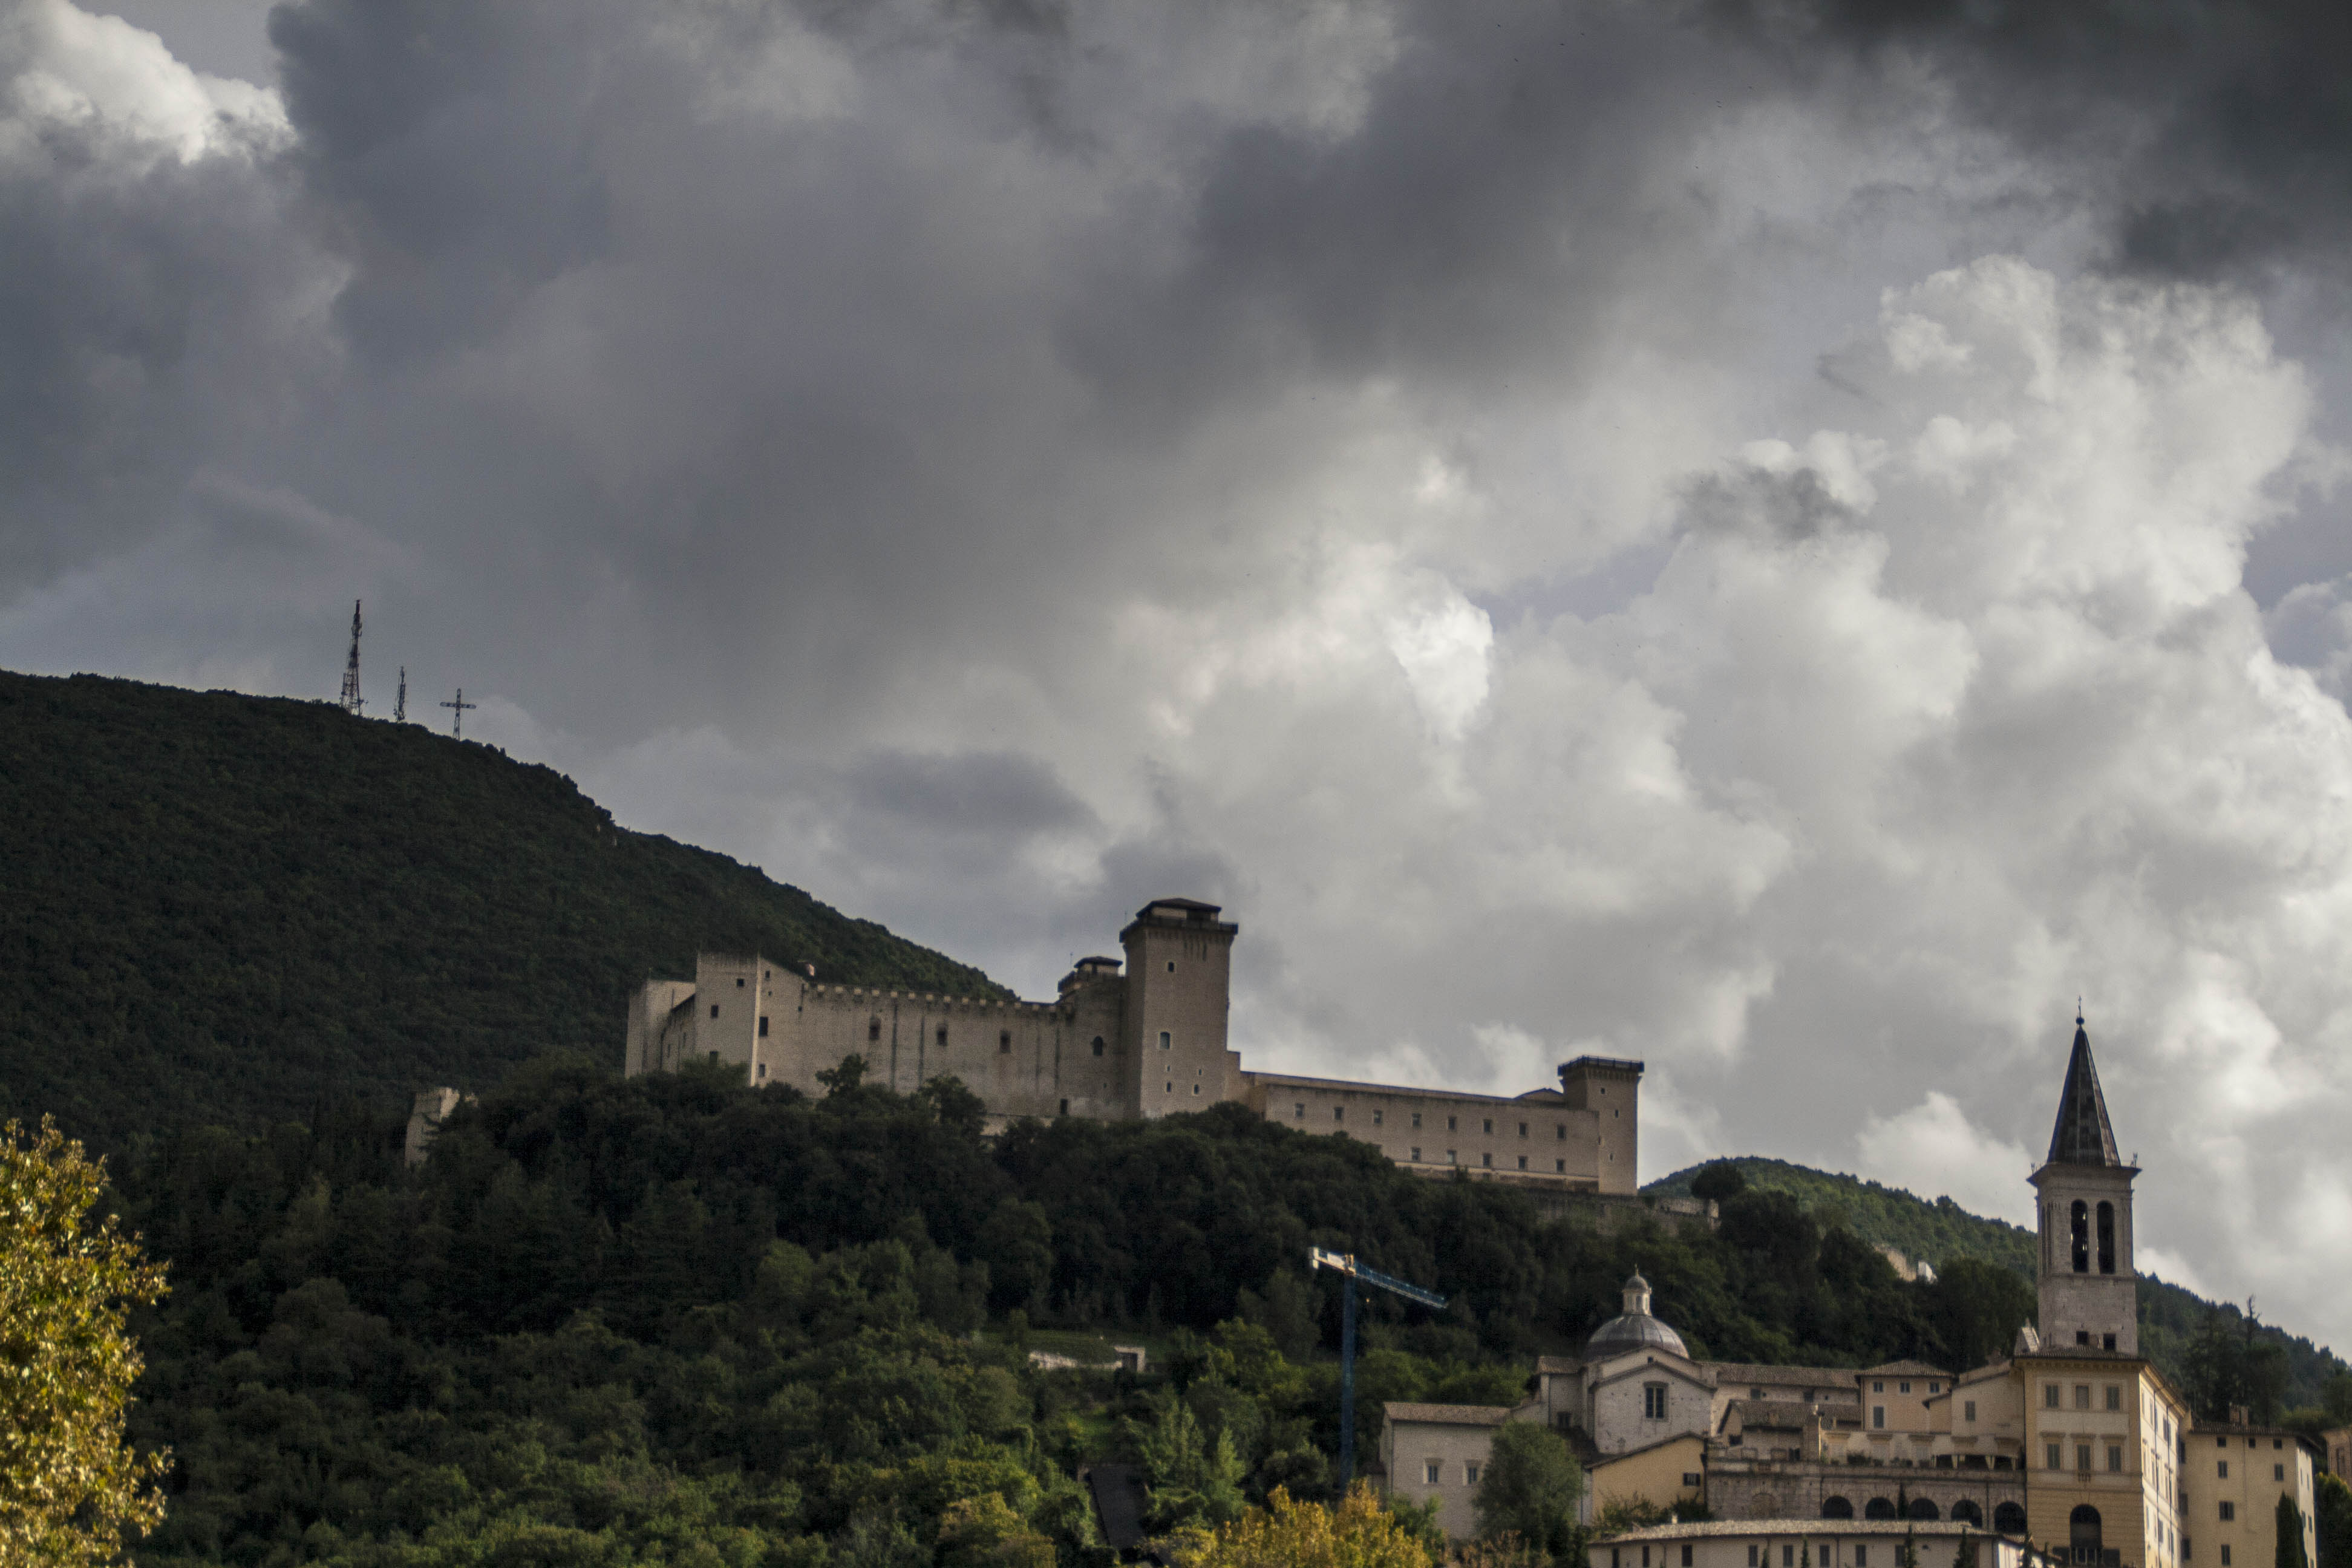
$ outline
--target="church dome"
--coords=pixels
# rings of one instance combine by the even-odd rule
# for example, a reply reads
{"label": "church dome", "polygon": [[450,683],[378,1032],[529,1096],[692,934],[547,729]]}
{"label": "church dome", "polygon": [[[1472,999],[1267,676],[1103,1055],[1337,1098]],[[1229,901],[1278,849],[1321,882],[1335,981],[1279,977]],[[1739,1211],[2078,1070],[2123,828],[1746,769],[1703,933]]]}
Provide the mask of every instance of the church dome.
{"label": "church dome", "polygon": [[1688,1360],[1687,1348],[1677,1331],[1650,1313],[1651,1286],[1637,1271],[1624,1282],[1622,1313],[1602,1324],[1588,1341],[1584,1359],[1589,1363],[1638,1351],[1663,1351]]}

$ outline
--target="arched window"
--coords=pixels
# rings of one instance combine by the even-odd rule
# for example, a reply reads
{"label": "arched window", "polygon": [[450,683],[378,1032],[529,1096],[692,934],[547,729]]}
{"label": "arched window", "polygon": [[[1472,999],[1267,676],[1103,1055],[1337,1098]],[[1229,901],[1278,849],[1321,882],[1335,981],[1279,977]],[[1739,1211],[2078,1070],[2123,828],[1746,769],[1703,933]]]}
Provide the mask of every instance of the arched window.
{"label": "arched window", "polygon": [[1854,1510],[1849,1499],[1840,1495],[1833,1495],[1824,1499],[1821,1507],[1821,1517],[1826,1520],[1852,1520],[1854,1516]]}
{"label": "arched window", "polygon": [[2027,1529],[2027,1515],[2021,1504],[2014,1501],[2004,1501],[1995,1506],[1992,1527],[2000,1534],[2011,1536],[2023,1536]]}
{"label": "arched window", "polygon": [[2089,1270],[2089,1215],[2087,1204],[2081,1200],[2075,1200],[2071,1206],[2072,1272],[2086,1274]]}
{"label": "arched window", "polygon": [[2116,1270],[2116,1255],[2115,1209],[2112,1202],[2101,1201],[2097,1206],[2098,1272],[2104,1275],[2113,1275]]}
{"label": "arched window", "polygon": [[1906,1518],[1915,1521],[1936,1521],[1940,1517],[1937,1506],[1931,1499],[1921,1497],[1909,1500]]}
{"label": "arched window", "polygon": [[1984,1522],[1982,1513],[1978,1504],[1973,1500],[1962,1499],[1952,1505],[1949,1516],[1952,1521],[1981,1528]]}
{"label": "arched window", "polygon": [[1105,1053],[1106,1046],[1102,1037],[1098,1036],[1093,1037],[1091,1044],[1091,1049],[1093,1057],[1101,1058]]}
{"label": "arched window", "polygon": [[1864,1516],[1867,1520],[1895,1520],[1899,1517],[1895,1503],[1885,1497],[1872,1498],[1865,1505]]}
{"label": "arched window", "polygon": [[2075,1507],[2069,1516],[2069,1543],[2072,1561],[2077,1564],[2098,1564],[2103,1553],[2102,1519],[2099,1511],[2092,1505],[2083,1504]]}

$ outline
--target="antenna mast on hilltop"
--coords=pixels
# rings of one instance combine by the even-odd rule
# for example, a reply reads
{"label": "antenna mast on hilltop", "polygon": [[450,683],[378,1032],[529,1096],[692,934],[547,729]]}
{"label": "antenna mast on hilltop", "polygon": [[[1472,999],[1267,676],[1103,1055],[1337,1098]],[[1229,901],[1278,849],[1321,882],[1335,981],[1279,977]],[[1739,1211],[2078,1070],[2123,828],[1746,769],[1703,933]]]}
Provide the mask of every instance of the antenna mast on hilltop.
{"label": "antenna mast on hilltop", "polygon": [[350,647],[339,703],[344,711],[358,717],[364,708],[360,683],[360,642],[362,632],[361,601],[355,599]]}
{"label": "antenna mast on hilltop", "polygon": [[405,696],[406,689],[404,665],[400,668],[394,716],[395,721],[405,721]]}

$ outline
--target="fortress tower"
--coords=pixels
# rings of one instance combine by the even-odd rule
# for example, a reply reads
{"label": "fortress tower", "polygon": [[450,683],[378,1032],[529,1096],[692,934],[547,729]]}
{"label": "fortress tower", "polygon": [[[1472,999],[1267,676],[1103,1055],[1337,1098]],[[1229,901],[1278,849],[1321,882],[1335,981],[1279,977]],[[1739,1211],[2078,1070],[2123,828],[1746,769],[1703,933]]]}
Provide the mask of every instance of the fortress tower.
{"label": "fortress tower", "polygon": [[1163,899],[1145,906],[1120,934],[1127,957],[1123,1040],[1131,1113],[1147,1118],[1199,1110],[1211,1103],[1246,1096],[1238,1054],[1226,1047],[1231,949],[1239,925],[1219,921],[1220,906],[1182,899]]}
{"label": "fortress tower", "polygon": [[2054,1352],[2082,1346],[2137,1356],[2137,1276],[2133,1262],[2132,1184],[2139,1171],[2120,1160],[2084,1022],[2079,1016],[2047,1161],[2030,1179],[2039,1193],[2039,1331],[2043,1348]]}

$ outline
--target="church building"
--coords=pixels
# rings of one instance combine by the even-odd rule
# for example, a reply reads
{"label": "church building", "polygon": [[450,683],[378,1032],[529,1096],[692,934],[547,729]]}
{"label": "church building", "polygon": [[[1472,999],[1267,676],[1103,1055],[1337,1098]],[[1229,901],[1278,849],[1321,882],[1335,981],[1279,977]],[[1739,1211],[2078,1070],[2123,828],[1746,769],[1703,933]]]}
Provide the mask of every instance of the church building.
{"label": "church building", "polygon": [[1594,1543],[1590,1568],[1894,1568],[1903,1539],[1988,1533],[1996,1563],[2060,1561],[2087,1568],[2270,1568],[2272,1523],[2282,1494],[2313,1520],[2313,1444],[2284,1433],[2195,1426],[2187,1401],[2139,1352],[2131,1167],[2120,1158],[2086,1031],[2079,1016],[2047,1157],[2036,1173],[2038,1325],[2021,1329],[2010,1356],[1961,1373],[1905,1361],[1857,1371],[1701,1361],[1651,1309],[1651,1287],[1638,1274],[1626,1282],[1622,1313],[1595,1331],[1580,1357],[1539,1358],[1529,1400],[1512,1408],[1390,1405],[1381,1448],[1390,1488],[1437,1503],[1449,1533],[1471,1534],[1475,1488],[1493,1430],[1506,1421],[1541,1421],[1565,1433],[1588,1469],[1585,1521],[1612,1502],[1703,1503],[1712,1519],[1622,1532]]}

